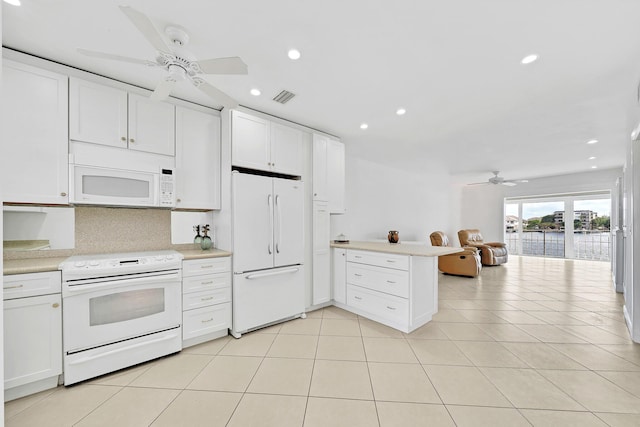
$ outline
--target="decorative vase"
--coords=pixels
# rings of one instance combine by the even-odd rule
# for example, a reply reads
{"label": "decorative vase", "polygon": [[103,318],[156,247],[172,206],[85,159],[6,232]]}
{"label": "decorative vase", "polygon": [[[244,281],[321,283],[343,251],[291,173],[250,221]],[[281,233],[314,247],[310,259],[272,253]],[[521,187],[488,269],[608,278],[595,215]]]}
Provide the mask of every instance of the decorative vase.
{"label": "decorative vase", "polygon": [[399,241],[399,232],[394,230],[390,231],[389,232],[388,237],[388,241],[391,243],[398,243]]}
{"label": "decorative vase", "polygon": [[202,240],[202,236],[200,234],[200,225],[197,225],[193,227],[194,232],[196,232],[196,236],[194,238],[194,244],[199,245],[200,245]]}
{"label": "decorative vase", "polygon": [[200,244],[202,250],[207,250],[212,248],[213,244],[213,243],[211,239],[208,235],[210,228],[208,223],[207,225],[203,226],[202,229],[203,235]]}

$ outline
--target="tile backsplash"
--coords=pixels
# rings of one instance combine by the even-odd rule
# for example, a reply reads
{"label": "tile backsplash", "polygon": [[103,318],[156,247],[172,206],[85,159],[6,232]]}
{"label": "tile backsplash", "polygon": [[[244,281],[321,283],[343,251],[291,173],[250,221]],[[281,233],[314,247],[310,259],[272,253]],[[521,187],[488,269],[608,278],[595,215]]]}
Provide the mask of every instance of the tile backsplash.
{"label": "tile backsplash", "polygon": [[4,259],[15,259],[78,255],[83,254],[147,251],[170,249],[189,249],[194,245],[171,245],[171,211],[163,209],[143,209],[121,208],[91,207],[75,207],[75,248],[67,250],[49,250],[14,252],[4,251]]}

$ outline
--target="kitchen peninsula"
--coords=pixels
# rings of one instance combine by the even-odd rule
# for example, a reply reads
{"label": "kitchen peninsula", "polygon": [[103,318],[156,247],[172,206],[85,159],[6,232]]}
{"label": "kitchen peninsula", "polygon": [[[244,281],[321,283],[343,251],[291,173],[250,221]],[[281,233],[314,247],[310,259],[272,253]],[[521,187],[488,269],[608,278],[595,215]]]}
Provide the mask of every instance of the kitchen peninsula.
{"label": "kitchen peninsula", "polygon": [[353,241],[349,243],[332,243],[333,253],[333,288],[335,305],[339,307],[406,333],[409,333],[430,321],[438,309],[438,279],[437,256],[460,252],[462,248],[428,246],[424,244],[402,243],[393,244],[384,242]]}

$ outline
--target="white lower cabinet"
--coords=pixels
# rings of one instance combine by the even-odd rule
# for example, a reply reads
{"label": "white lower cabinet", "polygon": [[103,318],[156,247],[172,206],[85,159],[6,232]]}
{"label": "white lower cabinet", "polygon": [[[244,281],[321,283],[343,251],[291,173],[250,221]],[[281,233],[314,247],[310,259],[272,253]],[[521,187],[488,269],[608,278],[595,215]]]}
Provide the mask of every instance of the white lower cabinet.
{"label": "white lower cabinet", "polygon": [[425,257],[356,250],[334,249],[333,258],[333,278],[334,300],[337,306],[404,332],[409,333],[431,320],[438,308],[437,270],[435,264],[437,257]]}
{"label": "white lower cabinet", "polygon": [[184,348],[227,335],[231,324],[231,261],[230,257],[183,260],[183,323],[182,328]]}
{"label": "white lower cabinet", "polygon": [[5,402],[48,389],[56,387],[62,370],[62,327],[61,282],[60,272],[51,272],[3,276],[4,311],[4,392]]}
{"label": "white lower cabinet", "polygon": [[313,203],[313,281],[312,304],[317,305],[331,301],[331,278],[330,273],[331,269],[330,248],[330,217],[327,202],[319,202],[317,201]]}

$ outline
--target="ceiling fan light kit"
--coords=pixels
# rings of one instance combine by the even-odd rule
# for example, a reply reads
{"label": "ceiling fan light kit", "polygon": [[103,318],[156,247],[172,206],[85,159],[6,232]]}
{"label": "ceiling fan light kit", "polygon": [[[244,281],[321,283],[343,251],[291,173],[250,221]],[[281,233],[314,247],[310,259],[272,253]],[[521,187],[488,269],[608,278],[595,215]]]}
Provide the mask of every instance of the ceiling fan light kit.
{"label": "ceiling fan light kit", "polygon": [[500,171],[492,171],[494,176],[490,178],[485,182],[471,183],[466,185],[486,185],[490,184],[495,185],[516,186],[519,183],[526,183],[529,181],[525,179],[513,180],[509,180],[505,179],[499,175]]}
{"label": "ceiling fan light kit", "polygon": [[185,29],[176,25],[167,26],[164,32],[171,44],[167,45],[161,33],[158,32],[149,18],[141,12],[127,6],[120,6],[121,10],[156,50],[157,54],[155,62],[82,49],[78,49],[79,53],[88,56],[162,68],[166,70],[167,75],[156,87],[150,98],[161,102],[169,96],[175,84],[187,81],[226,108],[235,108],[239,105],[235,100],[203,79],[198,75],[215,74],[248,74],[247,66],[239,57],[217,58],[197,61],[195,56],[184,47],[189,43],[190,35]]}

